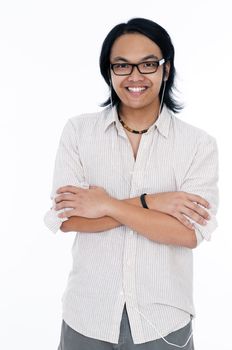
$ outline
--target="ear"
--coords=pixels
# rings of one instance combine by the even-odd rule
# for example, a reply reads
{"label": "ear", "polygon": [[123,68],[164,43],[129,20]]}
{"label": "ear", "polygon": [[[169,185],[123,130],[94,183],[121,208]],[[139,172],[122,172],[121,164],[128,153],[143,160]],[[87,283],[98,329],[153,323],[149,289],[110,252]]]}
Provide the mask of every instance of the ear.
{"label": "ear", "polygon": [[166,81],[167,81],[169,77],[170,67],[170,63],[168,60],[165,64],[164,69],[164,76],[163,80]]}

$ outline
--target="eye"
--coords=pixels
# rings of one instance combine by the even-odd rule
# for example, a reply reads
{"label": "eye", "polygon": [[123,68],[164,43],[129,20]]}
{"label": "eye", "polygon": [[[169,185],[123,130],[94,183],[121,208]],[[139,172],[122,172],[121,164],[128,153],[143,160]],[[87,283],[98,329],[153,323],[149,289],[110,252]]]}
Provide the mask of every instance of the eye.
{"label": "eye", "polygon": [[149,62],[145,62],[143,63],[143,67],[148,68],[156,68],[157,66],[157,62],[153,61]]}
{"label": "eye", "polygon": [[126,69],[130,67],[130,65],[126,63],[117,63],[119,64],[114,64],[114,68],[117,69]]}

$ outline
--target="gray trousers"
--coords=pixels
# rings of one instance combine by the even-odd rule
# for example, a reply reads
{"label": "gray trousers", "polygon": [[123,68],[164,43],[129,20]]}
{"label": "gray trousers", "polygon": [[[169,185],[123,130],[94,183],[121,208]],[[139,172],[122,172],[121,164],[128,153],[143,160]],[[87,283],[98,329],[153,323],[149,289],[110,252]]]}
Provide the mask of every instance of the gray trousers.
{"label": "gray trousers", "polygon": [[[64,320],[62,322],[61,335],[60,342],[58,350],[130,350],[134,349],[141,350],[175,350],[180,348],[167,344],[162,338],[157,340],[151,341],[141,344],[134,344],[131,333],[126,307],[124,307],[120,328],[120,333],[119,340],[118,344],[115,344],[87,337],[77,332],[71,328],[66,324]],[[182,345],[186,342],[191,332],[192,328],[191,322],[184,327],[172,333],[165,337],[167,341],[175,344]],[[184,350],[194,350],[193,338],[191,338],[187,345],[183,348],[180,349]]]}

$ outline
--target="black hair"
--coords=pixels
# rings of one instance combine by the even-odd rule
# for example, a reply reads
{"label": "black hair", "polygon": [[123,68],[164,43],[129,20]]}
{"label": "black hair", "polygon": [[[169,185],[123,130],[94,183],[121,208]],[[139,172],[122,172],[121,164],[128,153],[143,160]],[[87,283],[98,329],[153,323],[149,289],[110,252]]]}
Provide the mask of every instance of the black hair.
{"label": "black hair", "polygon": [[[153,41],[160,49],[165,60],[170,62],[170,69],[168,79],[166,82],[166,86],[163,99],[163,103],[172,111],[176,113],[180,111],[183,107],[174,99],[173,92],[175,88],[174,83],[176,72],[174,64],[174,57],[175,51],[170,37],[166,30],[158,24],[150,20],[142,18],[133,18],[126,23],[121,23],[115,26],[107,35],[102,45],[99,62],[101,74],[111,90],[111,99],[110,97],[100,106],[104,107],[110,105],[112,100],[112,105],[119,105],[120,100],[113,88],[112,89],[110,78],[110,55],[112,46],[117,38],[124,34],[131,33],[139,33],[144,35]],[[163,91],[164,81],[162,83],[159,95],[160,99]],[[164,76],[165,74],[165,63],[164,65]]]}

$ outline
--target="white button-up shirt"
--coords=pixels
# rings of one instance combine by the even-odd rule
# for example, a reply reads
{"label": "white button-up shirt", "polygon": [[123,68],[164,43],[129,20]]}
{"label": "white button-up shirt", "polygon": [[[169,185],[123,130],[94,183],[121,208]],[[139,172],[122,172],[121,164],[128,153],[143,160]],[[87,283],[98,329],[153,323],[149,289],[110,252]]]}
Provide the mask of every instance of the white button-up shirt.
{"label": "white button-up shirt", "polygon": [[[192,250],[184,247],[161,244],[151,240],[125,226],[120,227],[99,233],[76,233],[72,249],[73,265],[62,299],[63,307],[63,318],[70,327],[86,336],[114,343],[118,343],[123,306],[126,302],[133,340],[136,345],[159,338],[186,325],[195,314],[192,293],[193,270]],[[93,185],[104,187],[111,196],[120,199],[130,198],[146,193],[155,193],[171,191],[183,191],[200,195],[210,202],[211,207],[209,211],[211,219],[206,226],[194,225],[198,244],[204,239],[209,240],[213,231],[217,226],[215,216],[218,204],[218,192],[217,188],[218,172],[217,145],[214,138],[203,131],[182,121],[174,115],[165,107],[157,120],[141,138],[136,160],[134,158],[132,148],[125,132],[118,119],[116,108],[107,108],[100,112],[70,118],[64,128],[61,138],[56,158],[52,191],[51,196],[53,202],[58,188],[65,185],[73,185],[79,187],[87,187]],[[45,214],[45,223],[53,232],[57,232],[62,222],[55,210],[51,209]]]}

